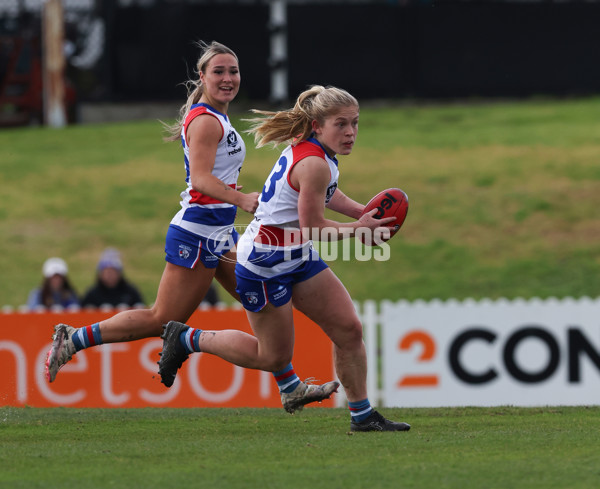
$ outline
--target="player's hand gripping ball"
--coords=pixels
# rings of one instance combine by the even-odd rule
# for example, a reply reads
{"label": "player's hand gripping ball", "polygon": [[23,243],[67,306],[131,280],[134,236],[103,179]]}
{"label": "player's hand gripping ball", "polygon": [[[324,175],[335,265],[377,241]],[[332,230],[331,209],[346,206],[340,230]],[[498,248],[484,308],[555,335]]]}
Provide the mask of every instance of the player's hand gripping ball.
{"label": "player's hand gripping ball", "polygon": [[408,210],[408,197],[401,189],[395,188],[389,188],[377,194],[367,203],[361,216],[376,208],[378,210],[373,217],[379,219],[390,217],[396,217],[396,220],[387,225],[390,229],[389,237],[385,236],[380,236],[375,239],[370,233],[359,237],[364,244],[371,246],[385,242],[396,234],[404,222],[406,218]]}

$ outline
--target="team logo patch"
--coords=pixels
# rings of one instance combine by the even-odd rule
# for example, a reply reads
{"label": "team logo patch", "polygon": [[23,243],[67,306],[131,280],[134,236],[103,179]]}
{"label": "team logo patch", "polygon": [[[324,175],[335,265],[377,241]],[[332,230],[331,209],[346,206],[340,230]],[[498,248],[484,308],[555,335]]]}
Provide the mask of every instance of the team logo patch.
{"label": "team logo patch", "polygon": [[190,247],[186,246],[187,245],[180,244],[178,253],[180,258],[183,260],[187,260],[190,256],[191,251],[192,251]]}
{"label": "team logo patch", "polygon": [[227,136],[227,145],[231,147],[233,147],[237,146],[238,142],[237,136],[235,132],[234,131],[230,131]]}
{"label": "team logo patch", "polygon": [[236,155],[236,154],[241,152],[242,151],[242,147],[239,143],[238,138],[235,132],[234,131],[230,131],[227,136],[227,144],[228,148],[234,148],[227,151],[228,156],[231,156]]}
{"label": "team logo patch", "polygon": [[328,203],[332,197],[337,188],[337,183],[334,183],[334,184],[328,187],[326,194],[326,203]]}
{"label": "team logo patch", "polygon": [[258,304],[258,293],[256,292],[246,292],[245,295],[246,299],[249,304],[254,305]]}

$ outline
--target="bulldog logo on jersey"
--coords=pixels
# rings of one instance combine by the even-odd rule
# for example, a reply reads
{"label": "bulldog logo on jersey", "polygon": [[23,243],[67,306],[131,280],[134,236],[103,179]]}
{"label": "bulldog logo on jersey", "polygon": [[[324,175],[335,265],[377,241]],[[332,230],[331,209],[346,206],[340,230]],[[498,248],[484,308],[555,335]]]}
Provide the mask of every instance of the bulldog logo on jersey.
{"label": "bulldog logo on jersey", "polygon": [[249,304],[254,305],[258,304],[258,294],[255,292],[246,292],[245,295],[246,299]]}
{"label": "bulldog logo on jersey", "polygon": [[179,245],[179,251],[178,251],[180,259],[187,260],[190,256],[191,248],[182,244]]}
{"label": "bulldog logo on jersey", "polygon": [[337,182],[332,185],[328,187],[326,194],[326,198],[325,202],[328,203],[332,197],[337,188]]}

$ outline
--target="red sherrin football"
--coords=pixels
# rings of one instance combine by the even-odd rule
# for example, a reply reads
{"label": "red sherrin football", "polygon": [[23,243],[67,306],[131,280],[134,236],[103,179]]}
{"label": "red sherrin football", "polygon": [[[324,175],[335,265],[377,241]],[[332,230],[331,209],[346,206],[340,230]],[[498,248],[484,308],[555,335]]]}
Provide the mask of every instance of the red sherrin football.
{"label": "red sherrin football", "polygon": [[[401,189],[395,188],[389,188],[379,193],[370,200],[366,205],[362,215],[376,208],[378,210],[374,217],[378,219],[395,216],[397,221],[394,221],[387,226],[391,228],[390,238],[396,234],[405,220],[408,210],[408,197]],[[361,241],[365,244],[371,246],[374,244],[371,236],[369,234],[361,236]],[[379,240],[385,243],[389,238]]]}

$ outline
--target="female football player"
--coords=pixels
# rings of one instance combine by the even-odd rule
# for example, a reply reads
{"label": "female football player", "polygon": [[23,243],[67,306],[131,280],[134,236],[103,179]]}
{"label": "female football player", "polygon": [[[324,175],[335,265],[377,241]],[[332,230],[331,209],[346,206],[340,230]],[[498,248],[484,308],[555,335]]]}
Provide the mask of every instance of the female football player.
{"label": "female football player", "polygon": [[[209,44],[201,43],[203,52],[197,63],[198,79],[188,81],[189,97],[181,109],[179,121],[171,127],[169,140],[181,141],[183,147],[187,187],[181,194],[181,209],[172,219],[166,235],[166,264],[159,286],[156,301],[151,309],[138,309],[121,312],[109,319],[77,329],[64,324],[56,325],[52,345],[47,355],[46,372],[48,381],[53,383],[59,369],[68,362],[77,351],[105,343],[130,341],[160,335],[164,324],[172,320],[186,322],[197,308],[215,277],[237,300],[235,269],[236,257],[233,248],[239,237],[233,226],[237,207],[249,213],[254,213],[258,205],[258,193],[241,193],[236,183],[245,157],[245,143],[232,125],[227,115],[230,102],[236,97],[240,86],[240,72],[238,58],[232,50],[216,41]],[[286,386],[281,389],[284,407],[288,410],[327,398],[340,384],[332,382],[323,386],[307,385],[296,376],[291,365],[286,376]],[[240,343],[256,348],[258,341],[254,336],[234,329],[219,332],[219,337],[233,345]]]}
{"label": "female football player", "polygon": [[[300,95],[294,107],[286,111],[274,112],[254,111],[266,117],[255,119],[251,130],[259,147],[269,143],[288,143],[266,180],[254,219],[238,243],[236,273],[238,291],[258,343],[240,342],[233,346],[221,332],[195,329],[178,322],[170,322],[165,328],[162,357],[159,363],[159,374],[171,383],[180,365],[193,350],[215,354],[242,367],[275,371],[283,383],[292,358],[294,341],[293,305],[318,325],[333,341],[336,371],[348,397],[352,431],[407,431],[410,425],[387,420],[373,409],[368,399],[366,387],[367,362],[361,323],[347,290],[313,248],[311,238],[318,239],[321,231],[326,229],[328,236],[341,239],[355,235],[360,227],[375,231],[396,218],[374,219],[375,209],[363,215],[364,206],[346,196],[338,187],[339,170],[336,155],[349,155],[352,150],[358,133],[359,105],[355,98],[344,90],[333,87],[314,86]],[[349,223],[338,222],[324,217],[325,207],[357,220]]]}

